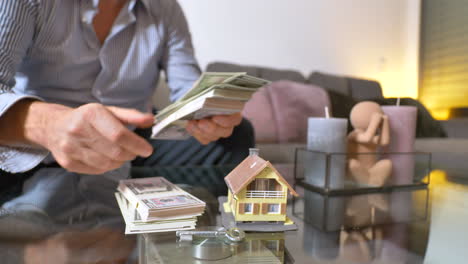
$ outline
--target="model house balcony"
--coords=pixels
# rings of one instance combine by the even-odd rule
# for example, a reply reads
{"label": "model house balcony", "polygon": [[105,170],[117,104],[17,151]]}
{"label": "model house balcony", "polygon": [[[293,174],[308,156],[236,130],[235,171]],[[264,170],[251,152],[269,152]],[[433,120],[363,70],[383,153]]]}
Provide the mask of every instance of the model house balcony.
{"label": "model house balcony", "polygon": [[246,192],[246,198],[284,198],[285,196],[284,192],[282,191],[255,191],[251,190]]}

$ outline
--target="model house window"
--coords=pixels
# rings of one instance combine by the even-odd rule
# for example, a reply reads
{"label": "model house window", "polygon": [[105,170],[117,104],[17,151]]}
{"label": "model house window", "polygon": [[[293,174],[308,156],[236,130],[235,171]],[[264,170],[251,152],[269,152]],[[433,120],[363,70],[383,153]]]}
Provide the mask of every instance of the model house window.
{"label": "model house window", "polygon": [[280,205],[278,204],[268,204],[268,213],[279,213],[280,211]]}
{"label": "model house window", "polygon": [[275,179],[256,179],[249,184],[247,190],[267,191],[276,191],[278,187],[281,187],[277,182]]}
{"label": "model house window", "polygon": [[244,212],[245,214],[249,214],[253,213],[253,208],[252,203],[248,203],[244,204]]}

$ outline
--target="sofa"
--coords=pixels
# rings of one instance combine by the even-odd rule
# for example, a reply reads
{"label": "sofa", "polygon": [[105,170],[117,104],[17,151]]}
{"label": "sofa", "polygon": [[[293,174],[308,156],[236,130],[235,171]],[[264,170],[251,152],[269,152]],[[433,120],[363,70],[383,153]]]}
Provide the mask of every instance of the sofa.
{"label": "sofa", "polygon": [[[376,81],[353,77],[330,74],[316,71],[312,72],[309,76],[305,76],[301,73],[297,71],[285,69],[277,69],[266,67],[247,65],[242,65],[224,62],[213,62],[206,66],[206,71],[246,72],[251,75],[267,79],[273,82],[284,80],[305,84],[318,86],[336,98],[340,99],[340,96],[353,99],[357,101],[368,100],[380,100],[384,99],[380,84]],[[449,138],[468,138],[468,118],[458,118],[456,119],[438,121]],[[153,102],[157,109],[161,109],[170,104],[169,99],[169,91],[163,75],[158,85],[156,92],[153,97]],[[335,116],[343,116],[347,114],[349,106],[343,106],[343,102],[339,100],[331,100],[333,111]],[[261,137],[256,138],[262,141]]]}
{"label": "sofa", "polygon": [[[256,144],[264,158],[276,164],[293,163],[296,148],[305,147],[306,117],[311,116],[323,116],[323,109],[326,105],[330,108],[335,116],[346,116],[353,105],[349,103],[350,98],[356,102],[367,100],[380,100],[393,101],[384,98],[380,84],[376,81],[353,77],[330,74],[316,71],[307,76],[297,71],[248,65],[241,65],[223,62],[214,62],[206,66],[206,71],[231,72],[246,72],[251,75],[267,79],[273,82],[271,86],[258,92],[245,107],[244,114],[252,123],[256,132]],[[417,138],[415,147],[417,151],[433,152],[433,162],[438,168],[443,167],[447,158],[459,160],[457,168],[463,168],[468,166],[464,161],[468,159],[468,119],[460,118],[455,120],[439,121],[434,120],[433,124],[443,129],[446,137],[421,137]],[[167,97],[168,91],[163,78],[154,98],[155,105],[160,108],[168,104]],[[278,98],[287,97],[286,102],[278,103]],[[410,102],[420,105],[415,99]],[[299,93],[303,96],[290,96]],[[284,168],[290,172],[292,168]],[[283,90],[279,87],[288,87]],[[289,179],[292,175],[286,175]]]}
{"label": "sofa", "polygon": [[[281,70],[261,67],[237,65],[223,62],[215,62],[207,66],[207,71],[216,71],[221,72],[225,71],[246,72],[252,75],[272,81],[272,83],[257,92],[247,104],[243,113],[246,118],[252,121],[256,134],[256,142],[261,143],[302,143],[306,142],[307,117],[324,116],[324,108],[328,107],[333,116],[347,119],[353,106],[362,101],[371,100],[383,105],[393,105],[397,102],[395,98],[384,98],[380,84],[376,81],[353,77],[334,75],[321,72],[312,72],[306,79],[301,73],[290,70]],[[447,133],[442,124],[431,116],[428,110],[419,101],[409,98],[401,98],[401,104],[416,106],[418,111],[417,137],[446,137]]]}
{"label": "sofa", "polygon": [[[262,156],[266,159],[276,164],[290,164],[294,163],[295,152],[297,148],[305,147],[306,116],[323,116],[322,109],[327,105],[335,116],[344,117],[349,116],[349,111],[356,102],[367,100],[372,100],[382,104],[394,104],[397,99],[388,99],[384,98],[380,84],[376,81],[353,77],[335,75],[316,71],[306,77],[297,71],[276,69],[246,65],[239,65],[222,62],[214,62],[207,66],[206,71],[225,71],[246,72],[252,75],[272,81],[273,83],[262,91],[259,91],[245,107],[244,115],[247,119],[251,120],[256,131],[256,142]],[[432,153],[432,163],[434,169],[442,169],[460,177],[467,177],[464,173],[468,168],[468,119],[461,118],[452,120],[442,121],[434,120],[427,110],[420,102],[410,99],[402,99],[402,103],[418,106],[418,125],[419,129],[414,150]],[[293,166],[280,166],[280,170],[288,180],[292,181],[293,175]],[[293,96],[280,103],[274,99],[283,95]],[[285,123],[280,123],[280,119],[286,119]],[[289,131],[288,133],[282,132],[282,128]],[[434,133],[424,133],[431,129]],[[269,113],[262,113],[262,109],[267,111]],[[259,107],[259,105],[266,105],[266,107]],[[271,101],[265,104],[266,99]],[[298,93],[302,96],[294,95]]]}
{"label": "sofa", "polygon": [[351,97],[359,101],[370,99],[377,99],[384,98],[380,84],[377,81],[351,77],[334,75],[316,71],[311,73],[308,77],[303,76],[302,73],[292,70],[283,70],[257,66],[247,66],[221,62],[213,62],[206,66],[206,71],[231,72],[245,72],[254,76],[266,79],[272,82],[286,80],[302,83],[316,85],[326,90]]}

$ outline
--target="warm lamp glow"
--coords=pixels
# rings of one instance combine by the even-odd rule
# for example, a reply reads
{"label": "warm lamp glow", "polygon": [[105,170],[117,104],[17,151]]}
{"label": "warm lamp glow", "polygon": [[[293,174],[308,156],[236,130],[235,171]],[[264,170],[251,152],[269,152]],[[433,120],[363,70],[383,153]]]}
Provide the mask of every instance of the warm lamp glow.
{"label": "warm lamp glow", "polygon": [[[388,98],[410,98],[417,99],[418,93],[416,77],[407,75],[401,72],[393,72],[388,71],[384,72],[381,72],[377,74],[376,78],[381,84],[384,96]],[[403,79],[402,76],[406,76]]]}
{"label": "warm lamp glow", "polygon": [[450,109],[464,107],[468,107],[468,95],[465,91],[465,86],[458,83],[450,84],[444,84],[432,83],[428,81],[423,84],[424,89],[420,92],[422,92],[420,100],[429,110],[434,117],[439,120],[446,120],[450,118]]}
{"label": "warm lamp glow", "polygon": [[[449,185],[451,184],[449,180],[447,179],[447,175],[445,171],[439,170],[433,170],[430,174],[431,180],[429,181],[431,181],[430,185],[433,186],[444,186]],[[426,180],[425,178],[424,180]]]}
{"label": "warm lamp glow", "polygon": [[433,109],[429,108],[429,110],[433,117],[438,120],[448,120],[449,118],[450,113],[449,109]]}

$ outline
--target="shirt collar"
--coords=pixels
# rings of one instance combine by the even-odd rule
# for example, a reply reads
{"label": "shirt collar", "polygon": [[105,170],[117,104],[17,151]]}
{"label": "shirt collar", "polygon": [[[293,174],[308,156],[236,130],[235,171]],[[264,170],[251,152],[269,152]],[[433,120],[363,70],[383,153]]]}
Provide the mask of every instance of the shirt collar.
{"label": "shirt collar", "polygon": [[[145,8],[149,9],[150,4],[148,0],[127,0],[130,2],[128,6],[130,8],[127,10],[131,11],[133,10],[136,4],[136,2],[140,1],[141,2],[144,4]],[[100,0],[91,0],[92,4],[92,7],[97,10],[98,9],[99,1],[102,1]],[[106,0],[102,0],[104,1]]]}
{"label": "shirt collar", "polygon": [[[84,14],[83,18],[84,22],[88,23],[90,24],[98,11],[99,1],[106,1],[104,0],[90,0],[91,4],[92,5],[88,8],[84,10]],[[139,1],[143,2],[146,8],[150,7],[149,6],[149,2],[146,0],[127,0],[130,2],[123,7],[127,9],[127,10],[130,16],[130,22],[134,22],[136,20],[134,10],[135,7],[137,2]]]}
{"label": "shirt collar", "polygon": [[137,0],[141,2],[142,2],[147,10],[150,10],[150,5],[151,7],[150,1],[152,0]]}
{"label": "shirt collar", "polygon": [[135,13],[134,10],[137,0],[129,0],[130,2],[129,1],[127,8],[128,6],[128,11],[130,18],[129,16],[130,21],[128,22],[132,22],[136,21]]}

